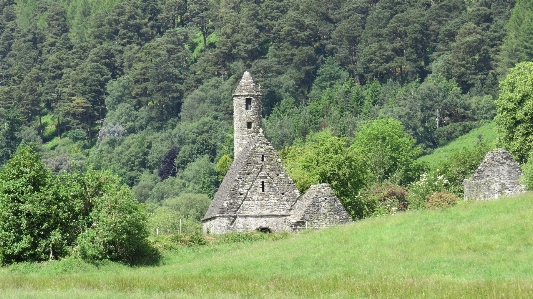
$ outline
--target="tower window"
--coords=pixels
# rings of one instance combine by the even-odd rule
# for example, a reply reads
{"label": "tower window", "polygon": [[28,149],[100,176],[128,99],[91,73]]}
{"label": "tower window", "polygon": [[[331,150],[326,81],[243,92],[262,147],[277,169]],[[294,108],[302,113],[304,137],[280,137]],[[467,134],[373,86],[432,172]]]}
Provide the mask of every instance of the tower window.
{"label": "tower window", "polygon": [[247,129],[252,129],[252,122],[247,122]]}
{"label": "tower window", "polygon": [[261,161],[264,162],[265,160],[265,156],[263,155],[261,155]]}
{"label": "tower window", "polygon": [[247,110],[251,110],[252,100],[252,98],[247,98],[245,99],[246,101],[245,109]]}
{"label": "tower window", "polygon": [[261,181],[261,192],[265,192],[265,182],[263,181]]}

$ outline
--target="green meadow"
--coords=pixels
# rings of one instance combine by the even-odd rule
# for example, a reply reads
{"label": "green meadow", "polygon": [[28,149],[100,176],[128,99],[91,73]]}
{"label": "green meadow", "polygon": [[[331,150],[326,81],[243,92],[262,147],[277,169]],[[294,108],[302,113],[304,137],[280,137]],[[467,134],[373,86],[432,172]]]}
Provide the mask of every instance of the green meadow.
{"label": "green meadow", "polygon": [[443,210],[405,212],[390,216],[366,219],[349,225],[316,231],[306,231],[296,234],[272,235],[269,240],[216,243],[208,245],[188,247],[176,246],[165,251],[161,265],[146,267],[130,267],[115,263],[90,264],[74,259],[33,264],[18,264],[0,268],[1,298],[288,298],[533,298],[533,207],[532,192],[521,196],[490,201],[462,202],[457,206]]}

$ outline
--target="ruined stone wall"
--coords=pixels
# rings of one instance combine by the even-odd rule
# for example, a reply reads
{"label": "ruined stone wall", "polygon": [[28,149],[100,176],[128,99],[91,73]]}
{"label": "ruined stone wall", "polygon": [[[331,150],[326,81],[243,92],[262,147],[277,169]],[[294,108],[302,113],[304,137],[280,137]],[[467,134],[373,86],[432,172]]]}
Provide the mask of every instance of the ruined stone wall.
{"label": "ruined stone wall", "polygon": [[464,199],[476,199],[480,200],[497,198],[504,195],[511,195],[524,192],[526,188],[518,182],[522,174],[519,164],[513,159],[510,153],[502,149],[497,149],[488,153],[478,168],[474,173],[471,178],[464,180]]}

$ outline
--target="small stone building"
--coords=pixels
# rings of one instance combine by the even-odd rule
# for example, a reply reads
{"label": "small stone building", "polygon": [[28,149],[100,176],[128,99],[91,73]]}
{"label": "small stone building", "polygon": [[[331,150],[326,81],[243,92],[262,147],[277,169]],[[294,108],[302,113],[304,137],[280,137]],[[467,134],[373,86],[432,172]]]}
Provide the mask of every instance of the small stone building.
{"label": "small stone building", "polygon": [[234,160],[218,190],[203,220],[203,232],[218,234],[233,231],[248,231],[252,230],[269,231],[292,231],[307,227],[317,228],[351,222],[351,218],[327,184],[313,185],[305,195],[301,196],[273,147],[263,134],[261,126],[261,95],[259,86],[255,85],[249,73],[245,72],[233,95],[234,109]]}
{"label": "small stone building", "polygon": [[522,174],[519,164],[514,160],[509,152],[503,149],[495,149],[487,154],[478,168],[470,178],[464,180],[464,196],[465,200],[472,199],[482,200],[489,199],[494,199],[501,196],[517,194],[525,191],[525,186],[519,183],[519,179]]}
{"label": "small stone building", "polygon": [[347,212],[333,192],[333,191],[327,183],[320,184],[311,186],[305,194],[297,200],[296,204],[292,207],[292,212],[289,218],[289,223],[292,230],[297,230],[307,228],[322,228],[350,222],[352,221],[351,217]]}

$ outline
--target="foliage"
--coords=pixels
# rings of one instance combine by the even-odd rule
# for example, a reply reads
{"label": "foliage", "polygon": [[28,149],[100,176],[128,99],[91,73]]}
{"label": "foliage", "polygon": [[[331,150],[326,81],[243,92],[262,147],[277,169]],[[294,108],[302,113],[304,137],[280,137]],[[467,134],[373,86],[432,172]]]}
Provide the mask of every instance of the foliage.
{"label": "foliage", "polygon": [[180,245],[189,247],[194,246],[199,246],[208,244],[202,232],[197,231],[189,234],[176,234],[172,236],[171,240],[176,243]]}
{"label": "foliage", "polygon": [[358,196],[363,203],[365,212],[364,215],[365,218],[371,216],[392,215],[398,212],[407,210],[409,203],[407,200],[407,192],[405,188],[387,181],[380,183],[374,183],[372,186],[368,187]]}
{"label": "foliage", "polygon": [[505,75],[509,68],[514,67],[517,63],[529,61],[533,60],[533,53],[531,50],[531,40],[530,38],[533,33],[533,25],[530,17],[533,15],[533,7],[531,1],[517,0],[513,9],[509,21],[506,25],[506,33],[501,48],[501,52],[497,61],[499,65],[499,72]]}
{"label": "foliage", "polygon": [[458,138],[444,146],[434,150],[431,154],[423,156],[417,159],[423,162],[429,164],[430,168],[438,168],[439,165],[450,159],[451,156],[456,152],[465,149],[473,148],[482,143],[486,144],[487,148],[491,149],[495,147],[497,138],[496,131],[496,122],[491,122],[483,125]]}
{"label": "foliage", "polygon": [[415,141],[405,133],[402,124],[396,120],[386,118],[382,118],[370,122],[362,126],[355,137],[350,149],[364,159],[366,168],[369,169],[375,181],[380,183],[386,180],[393,180],[401,184],[406,184],[416,179],[423,170],[424,166],[416,162],[416,158],[421,155],[421,149],[415,146]]}
{"label": "foliage", "polygon": [[63,257],[68,253],[68,246],[72,246],[76,235],[80,228],[77,223],[79,213],[82,207],[80,200],[75,197],[69,200],[61,196],[64,191],[59,188],[67,188],[56,183],[50,170],[45,167],[35,149],[28,145],[22,144],[0,172],[0,180],[2,184],[0,188],[0,235],[1,245],[0,260],[3,264],[8,263],[27,261],[39,261]]}
{"label": "foliage", "polygon": [[191,234],[201,232],[202,228],[201,222],[196,219],[181,214],[173,208],[165,206],[155,208],[155,211],[150,216],[148,220],[148,225],[151,235],[171,235],[180,233],[183,234]]}
{"label": "foliage", "polygon": [[526,186],[527,190],[533,190],[533,152],[532,150],[529,154],[527,162],[520,166],[523,172],[523,176],[520,178],[520,182]]}
{"label": "foliage", "polygon": [[533,142],[533,62],[523,62],[510,69],[508,74],[500,84],[501,93],[499,98],[496,102],[497,110],[497,115],[495,119],[498,127],[499,140],[502,146],[508,150],[519,163],[525,162]]}
{"label": "foliage", "polygon": [[471,148],[464,148],[453,153],[449,156],[447,160],[441,162],[437,167],[436,172],[444,176],[448,180],[448,184],[446,190],[459,196],[463,195],[464,188],[463,181],[469,178],[479,166],[487,153],[492,148],[485,143],[482,142]]}
{"label": "foliage", "polygon": [[207,195],[203,194],[188,193],[184,193],[179,196],[166,199],[163,201],[162,205],[171,209],[180,215],[186,218],[195,220],[199,222],[203,217],[207,211],[208,208],[211,203],[211,199]]}
{"label": "foliage", "polygon": [[440,175],[438,169],[431,172],[422,174],[419,180],[410,184],[408,188],[408,192],[407,197],[409,204],[409,209],[422,209],[426,207],[426,203],[429,196],[436,192],[445,192],[449,184],[448,180],[443,176],[445,175]]}
{"label": "foliage", "polygon": [[11,154],[16,150],[21,140],[17,133],[20,129],[20,127],[23,123],[23,119],[19,112],[16,109],[12,108],[6,111],[0,111],[1,118],[0,135],[0,165],[2,165],[9,159]]}
{"label": "foliage", "polygon": [[135,263],[143,259],[148,252],[150,246],[147,242],[146,238],[149,234],[146,227],[147,216],[137,203],[130,189],[120,183],[118,177],[106,172],[89,171],[84,175],[85,189],[91,206],[89,214],[84,218],[87,227],[77,238],[78,245],[75,249],[83,259],[92,260],[108,259],[128,263]]}
{"label": "foliage", "polygon": [[459,200],[459,199],[455,194],[440,192],[434,192],[433,194],[427,197],[428,199],[425,205],[426,208],[431,210],[434,209],[441,209],[456,205]]}
{"label": "foliage", "polygon": [[45,166],[37,152],[30,146],[22,144],[17,151],[0,172],[0,212],[1,262],[8,263],[27,261],[39,261],[61,258],[73,253],[87,260],[96,260],[107,259],[129,263],[137,263],[149,258],[157,261],[157,254],[147,241],[146,215],[140,208],[129,189],[121,184],[119,178],[107,172],[90,170],[85,173],[70,173],[64,172],[56,176]]}
{"label": "foliage", "polygon": [[176,158],[179,152],[177,148],[172,146],[162,159],[161,161],[161,165],[158,171],[158,176],[163,180],[164,180],[171,176],[176,176],[177,172],[177,171],[175,163]]}
{"label": "foliage", "polygon": [[289,147],[283,150],[281,154],[287,169],[297,187],[301,192],[305,192],[311,185],[321,183],[328,183],[330,185],[345,207],[353,217],[362,217],[362,209],[354,199],[360,190],[366,185],[368,177],[368,171],[364,165],[363,158],[354,154],[349,148],[347,139],[335,137],[328,130],[309,136],[305,143]]}
{"label": "foliage", "polygon": [[231,157],[226,154],[224,154],[219,160],[216,165],[216,169],[218,173],[219,182],[220,181],[222,181],[224,177],[229,170],[231,166],[233,161]]}

